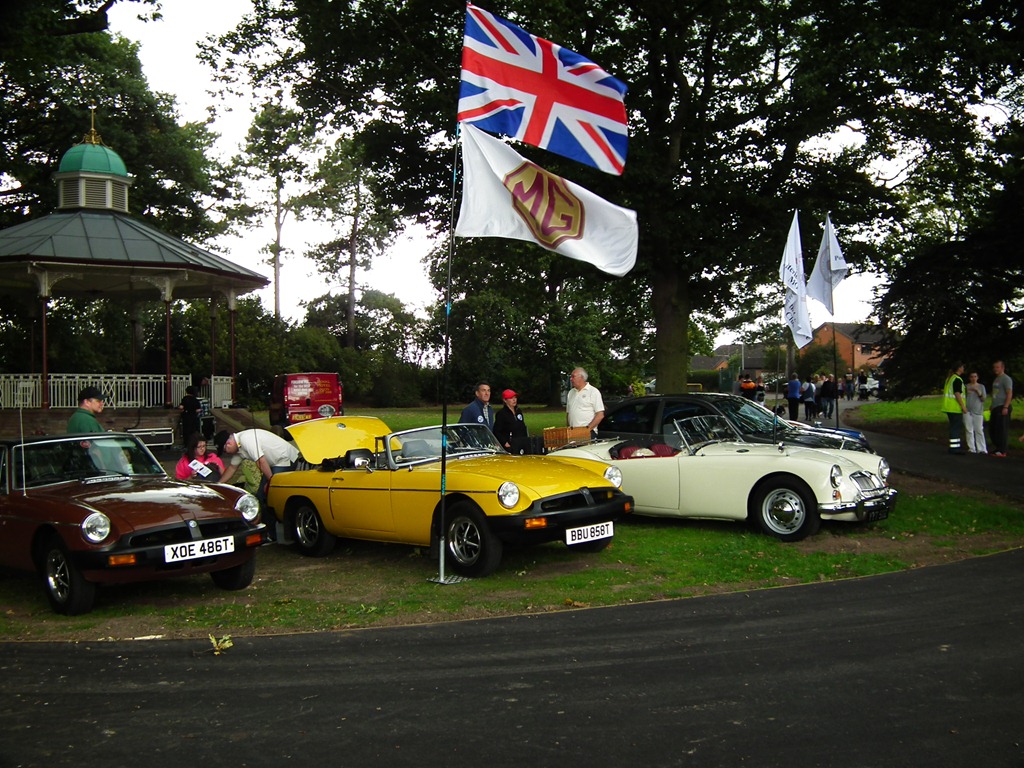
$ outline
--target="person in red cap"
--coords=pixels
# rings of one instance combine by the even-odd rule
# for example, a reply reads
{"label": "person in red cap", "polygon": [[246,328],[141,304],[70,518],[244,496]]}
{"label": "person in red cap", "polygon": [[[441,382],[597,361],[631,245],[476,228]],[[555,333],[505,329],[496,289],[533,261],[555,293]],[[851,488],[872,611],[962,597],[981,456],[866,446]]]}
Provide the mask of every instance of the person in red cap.
{"label": "person in red cap", "polygon": [[502,446],[512,454],[517,455],[523,455],[529,452],[529,437],[523,414],[518,405],[518,396],[516,392],[510,389],[505,389],[501,395],[505,406],[495,415],[493,431]]}

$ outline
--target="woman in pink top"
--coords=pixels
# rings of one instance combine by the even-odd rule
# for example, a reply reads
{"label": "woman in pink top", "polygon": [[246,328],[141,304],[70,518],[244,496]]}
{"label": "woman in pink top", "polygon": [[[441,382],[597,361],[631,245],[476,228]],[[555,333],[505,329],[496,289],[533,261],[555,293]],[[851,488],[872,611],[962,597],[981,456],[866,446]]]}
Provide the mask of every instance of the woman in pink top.
{"label": "woman in pink top", "polygon": [[180,480],[190,480],[202,482],[215,482],[219,481],[224,471],[224,464],[216,454],[206,452],[207,443],[204,437],[196,431],[187,438],[184,456],[176,463],[175,476]]}

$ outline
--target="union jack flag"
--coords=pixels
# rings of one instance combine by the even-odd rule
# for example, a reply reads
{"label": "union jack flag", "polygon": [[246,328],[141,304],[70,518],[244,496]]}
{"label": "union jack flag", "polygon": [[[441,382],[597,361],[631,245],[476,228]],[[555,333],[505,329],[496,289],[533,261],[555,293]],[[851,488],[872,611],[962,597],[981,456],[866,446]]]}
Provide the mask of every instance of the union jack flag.
{"label": "union jack flag", "polygon": [[465,28],[458,119],[495,134],[504,134],[614,174],[623,173],[628,140],[627,121],[623,99],[627,89],[625,84],[614,78],[588,59],[558,45],[532,35],[510,22],[468,3]]}

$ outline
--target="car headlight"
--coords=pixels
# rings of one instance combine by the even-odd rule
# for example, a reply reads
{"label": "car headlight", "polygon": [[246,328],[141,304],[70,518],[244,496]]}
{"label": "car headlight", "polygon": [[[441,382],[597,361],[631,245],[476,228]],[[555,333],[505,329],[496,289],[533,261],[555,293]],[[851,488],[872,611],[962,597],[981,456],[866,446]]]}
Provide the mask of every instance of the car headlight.
{"label": "car headlight", "polygon": [[604,472],[604,477],[617,488],[621,488],[622,482],[622,474],[620,469],[616,466],[608,466]]}
{"label": "car headlight", "polygon": [[842,468],[838,465],[832,465],[830,473],[830,480],[832,487],[837,488],[839,487],[843,476]]}
{"label": "car headlight", "polygon": [[108,537],[111,531],[111,523],[109,518],[102,512],[94,512],[87,517],[81,524],[81,529],[84,536],[88,541],[95,543],[99,543]]}
{"label": "car headlight", "polygon": [[241,513],[244,519],[249,522],[253,522],[259,517],[260,511],[260,505],[258,500],[251,494],[245,493],[235,502],[235,510]]}
{"label": "car headlight", "polygon": [[499,501],[503,507],[511,509],[518,503],[520,496],[520,492],[518,487],[514,482],[506,481],[499,488],[497,493]]}
{"label": "car headlight", "polygon": [[890,467],[888,463],[884,458],[880,458],[878,466],[878,474],[880,478],[883,482],[887,482],[888,478],[890,474]]}

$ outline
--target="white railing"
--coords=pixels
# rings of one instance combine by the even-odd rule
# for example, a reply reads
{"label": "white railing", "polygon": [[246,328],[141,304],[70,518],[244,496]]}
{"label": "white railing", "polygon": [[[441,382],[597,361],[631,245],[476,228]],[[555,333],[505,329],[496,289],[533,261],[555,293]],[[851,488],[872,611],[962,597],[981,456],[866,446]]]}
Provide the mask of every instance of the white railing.
{"label": "white railing", "polygon": [[[107,408],[160,407],[165,405],[166,376],[153,374],[50,374],[48,390],[50,406],[54,408],[72,408],[78,405],[78,393],[86,386],[97,386],[105,395]],[[37,374],[0,374],[0,409],[42,408],[41,376]],[[231,376],[214,376],[211,382],[199,388],[198,396],[208,399],[215,408],[231,400]],[[171,401],[174,406],[179,403],[191,381],[190,375],[171,375]]]}

